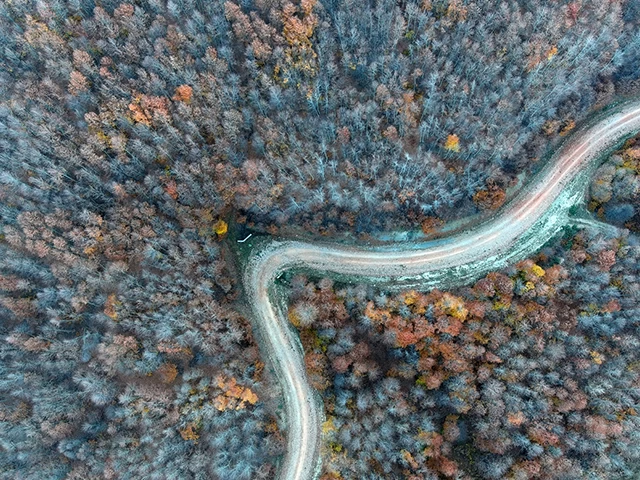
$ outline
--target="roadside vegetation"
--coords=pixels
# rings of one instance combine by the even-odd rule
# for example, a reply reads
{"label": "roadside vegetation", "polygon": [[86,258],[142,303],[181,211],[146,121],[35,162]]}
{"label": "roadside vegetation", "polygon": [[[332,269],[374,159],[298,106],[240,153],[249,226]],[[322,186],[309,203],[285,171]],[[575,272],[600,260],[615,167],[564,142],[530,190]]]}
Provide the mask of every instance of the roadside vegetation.
{"label": "roadside vegetation", "polygon": [[611,223],[620,227],[625,227],[636,233],[640,233],[640,136],[627,141],[622,149],[605,162],[596,173],[592,181],[588,206],[595,216],[603,221]]}
{"label": "roadside vegetation", "polygon": [[640,239],[632,234],[605,238],[597,232],[571,230],[531,258],[499,272],[493,272],[471,285],[448,291],[386,293],[372,287],[341,285],[326,279],[315,282],[299,276],[292,280],[289,319],[299,329],[310,381],[323,396],[327,419],[322,429],[324,441],[324,480],[360,478],[480,478],[484,479],[637,478],[640,453],[638,449],[640,382],[638,344]]}

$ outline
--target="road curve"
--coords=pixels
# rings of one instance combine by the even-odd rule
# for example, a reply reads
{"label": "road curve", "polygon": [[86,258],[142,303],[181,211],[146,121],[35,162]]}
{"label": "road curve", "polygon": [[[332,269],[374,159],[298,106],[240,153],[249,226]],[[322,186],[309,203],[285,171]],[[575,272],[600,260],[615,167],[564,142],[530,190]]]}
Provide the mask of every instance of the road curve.
{"label": "road curve", "polygon": [[262,347],[283,391],[288,441],[286,454],[280,469],[280,479],[285,480],[311,480],[317,477],[321,466],[320,451],[323,410],[319,397],[310,386],[305,372],[302,347],[285,314],[285,303],[275,290],[275,279],[286,269],[310,270],[361,282],[387,283],[390,288],[447,286],[472,280],[514,261],[525,258],[540,248],[567,223],[569,208],[582,201],[585,188],[600,156],[626,136],[640,130],[640,101],[621,107],[593,125],[577,132],[521,192],[492,218],[473,229],[438,241],[417,245],[372,249],[288,241],[275,241],[262,245],[250,257],[244,272],[243,280],[248,302],[252,310],[252,321]]}

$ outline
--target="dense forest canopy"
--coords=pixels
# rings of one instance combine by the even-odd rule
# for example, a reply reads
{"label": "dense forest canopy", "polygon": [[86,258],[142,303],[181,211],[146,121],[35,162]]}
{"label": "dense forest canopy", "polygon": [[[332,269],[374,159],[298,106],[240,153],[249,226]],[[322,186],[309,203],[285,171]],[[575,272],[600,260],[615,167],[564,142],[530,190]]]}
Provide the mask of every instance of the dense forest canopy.
{"label": "dense forest canopy", "polygon": [[446,220],[499,206],[517,173],[529,171],[553,139],[566,134],[594,107],[606,105],[616,94],[634,89],[640,50],[635,2],[495,1],[374,2],[304,1],[300,3],[261,0],[240,2],[77,2],[8,2],[2,5],[3,81],[4,112],[7,159],[11,158],[3,182],[13,186],[31,172],[30,189],[23,190],[23,197],[42,203],[39,185],[48,187],[47,205],[56,205],[83,185],[91,185],[82,207],[101,212],[112,207],[117,187],[151,194],[163,213],[175,215],[183,208],[233,209],[261,228],[297,224],[312,232],[365,232],[416,225],[433,216]]}
{"label": "dense forest canopy", "polygon": [[[531,172],[547,150],[594,110],[637,90],[640,56],[640,8],[634,0],[428,1],[249,0],[225,1],[15,0],[0,2],[0,398],[0,478],[204,478],[239,479],[273,478],[284,447],[278,392],[254,340],[238,284],[239,274],[226,239],[235,224],[271,234],[373,234],[394,229],[422,227],[427,233],[451,221],[501,206],[518,175]],[[619,366],[632,358],[638,330],[631,319],[610,331],[601,326],[637,309],[633,264],[633,233],[626,250],[610,245],[604,258],[568,265],[555,300],[579,315],[592,281],[601,286],[621,310],[598,296],[583,328],[606,371],[616,335],[625,340],[607,379],[621,398],[603,399],[590,383],[602,377],[592,363],[570,392],[581,392],[593,406],[598,436],[564,427],[545,448],[550,456],[577,435],[566,464],[580,472],[628,472],[636,441],[626,425],[635,422],[636,369]],[[605,221],[638,231],[638,156],[633,143],[599,171],[593,187],[591,209]],[[325,341],[344,338],[338,375],[322,378],[318,386],[338,396],[335,429],[350,456],[329,463],[330,474],[363,475],[374,440],[358,439],[359,418],[344,424],[352,384],[344,385],[353,326]],[[404,460],[393,457],[384,474],[426,467],[441,473],[467,465],[445,450],[456,451],[454,434],[438,432],[443,420],[453,433],[457,424],[438,413],[433,419],[419,415],[388,427],[394,429],[422,421],[421,429],[446,440],[429,454],[409,452]],[[470,431],[463,444],[486,449],[478,473],[519,468],[522,451],[536,459],[539,448],[521,438],[505,440],[506,459],[497,461],[493,436],[473,444]],[[365,387],[399,397],[408,380],[397,381],[382,372]],[[383,338],[383,353],[411,374],[416,365],[392,355],[419,355],[408,343],[400,353]],[[332,302],[335,318],[344,323],[369,303],[368,292],[351,307]],[[570,412],[539,410],[550,430]],[[602,451],[605,445],[610,458],[584,461],[581,452]],[[480,428],[501,413],[473,411]],[[296,310],[308,327],[317,316],[311,306]],[[545,329],[534,336],[513,337],[518,345],[552,335]],[[585,259],[602,251],[584,236]],[[354,441],[368,442],[356,466]],[[439,388],[425,396],[423,408],[442,396]],[[616,275],[598,270],[600,261],[615,264]],[[460,380],[477,386],[481,373],[475,371]],[[572,372],[549,372],[539,373],[560,381]],[[527,393],[546,405],[547,392]],[[500,309],[488,322],[504,321]],[[502,423],[494,435],[512,432]],[[413,392],[403,402],[418,402]]]}

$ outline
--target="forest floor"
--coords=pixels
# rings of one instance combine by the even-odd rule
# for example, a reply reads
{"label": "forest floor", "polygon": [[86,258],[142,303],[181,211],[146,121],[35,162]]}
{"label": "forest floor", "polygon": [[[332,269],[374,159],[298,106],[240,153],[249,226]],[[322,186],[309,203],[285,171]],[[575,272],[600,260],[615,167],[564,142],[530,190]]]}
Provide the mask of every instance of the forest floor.
{"label": "forest floor", "polygon": [[365,249],[351,246],[278,240],[258,243],[247,263],[244,275],[244,287],[253,316],[252,320],[257,337],[283,392],[285,423],[288,438],[286,455],[280,468],[280,477],[284,480],[309,480],[317,477],[320,471],[321,425],[323,421],[322,402],[307,380],[301,343],[286,316],[285,295],[275,289],[275,280],[286,270],[310,271],[353,283],[373,283],[392,290],[411,288],[445,288],[466,283],[534,253],[571,222],[570,209],[583,203],[585,190],[600,158],[627,137],[640,130],[640,102],[620,106],[595,122],[577,131],[548,163],[516,197],[486,222],[470,230],[431,242],[412,244],[402,243],[374,249]]}

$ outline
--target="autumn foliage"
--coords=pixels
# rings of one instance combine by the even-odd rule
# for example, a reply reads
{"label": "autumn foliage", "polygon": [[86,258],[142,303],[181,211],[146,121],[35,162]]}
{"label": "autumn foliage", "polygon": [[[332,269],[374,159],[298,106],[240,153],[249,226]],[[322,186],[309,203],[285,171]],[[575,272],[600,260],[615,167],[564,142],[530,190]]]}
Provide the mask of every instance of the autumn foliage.
{"label": "autumn foliage", "polygon": [[217,236],[222,237],[227,234],[228,228],[228,223],[221,219],[214,224],[213,229],[213,230]]}
{"label": "autumn foliage", "polygon": [[506,199],[506,192],[496,185],[490,185],[487,189],[479,190],[473,197],[474,203],[482,210],[495,210],[501,207],[504,203]]}
{"label": "autumn foliage", "polygon": [[193,94],[193,88],[188,85],[181,85],[176,88],[173,98],[176,102],[177,101],[188,103],[191,101]]}
{"label": "autumn foliage", "polygon": [[178,372],[176,365],[172,363],[164,363],[156,372],[162,382],[168,384],[172,383],[176,379]]}
{"label": "autumn foliage", "polygon": [[[589,318],[618,311],[619,305],[604,293],[596,305],[579,302],[571,297],[582,281],[570,270],[575,264],[571,252],[558,245],[531,259],[524,260],[500,272],[491,272],[470,286],[451,291],[406,291],[396,294],[369,291],[364,287],[340,287],[324,279],[321,286],[297,277],[292,286],[295,301],[289,315],[296,318],[305,352],[305,362],[313,385],[322,393],[332,424],[323,430],[328,452],[328,472],[344,473],[359,468],[356,458],[375,458],[373,451],[386,452],[389,468],[404,478],[419,478],[426,470],[448,479],[479,471],[479,478],[496,478],[492,471],[502,471],[500,478],[553,469],[581,468],[580,472],[594,471],[598,466],[574,451],[574,443],[598,440],[612,449],[636,423],[624,423],[632,416],[637,423],[637,414],[603,390],[594,391],[592,386],[606,380],[597,372],[612,368],[625,378],[616,389],[638,381],[638,369],[623,370],[636,355],[607,336],[594,336]],[[585,262],[592,273],[619,269],[615,241],[593,243],[581,233],[559,243],[593,252]],[[394,452],[388,451],[385,441],[374,434],[379,429],[410,441]],[[347,306],[350,318],[332,329],[331,315],[341,305]],[[529,452],[550,452],[532,457],[519,448],[523,443]],[[305,311],[314,313],[300,323]],[[472,457],[454,454],[462,449]],[[429,417],[428,428],[420,421]]]}
{"label": "autumn foliage", "polygon": [[421,223],[421,228],[423,233],[427,235],[434,233],[437,229],[441,227],[444,223],[440,218],[431,216],[427,216]]}
{"label": "autumn foliage", "polygon": [[214,398],[214,404],[217,409],[221,411],[232,409],[238,410],[247,408],[248,405],[255,405],[258,400],[257,395],[249,388],[238,385],[235,378],[226,378],[222,376],[218,376],[216,380],[216,385],[222,392]]}
{"label": "autumn foliage", "polygon": [[131,113],[131,117],[134,122],[141,123],[145,125],[150,126],[155,115],[159,115],[162,117],[168,118],[169,114],[168,109],[169,105],[169,101],[166,97],[143,95],[136,95],[128,107]]}
{"label": "autumn foliage", "polygon": [[185,440],[196,442],[199,438],[199,434],[197,432],[197,424],[192,422],[187,424],[184,428],[179,430],[181,437]]}
{"label": "autumn foliage", "polygon": [[458,153],[461,150],[459,138],[456,134],[450,134],[447,138],[443,147],[447,150]]}
{"label": "autumn foliage", "polygon": [[116,308],[119,302],[118,301],[115,294],[110,294],[107,299],[104,305],[104,314],[113,320],[116,320],[118,315],[117,314]]}

